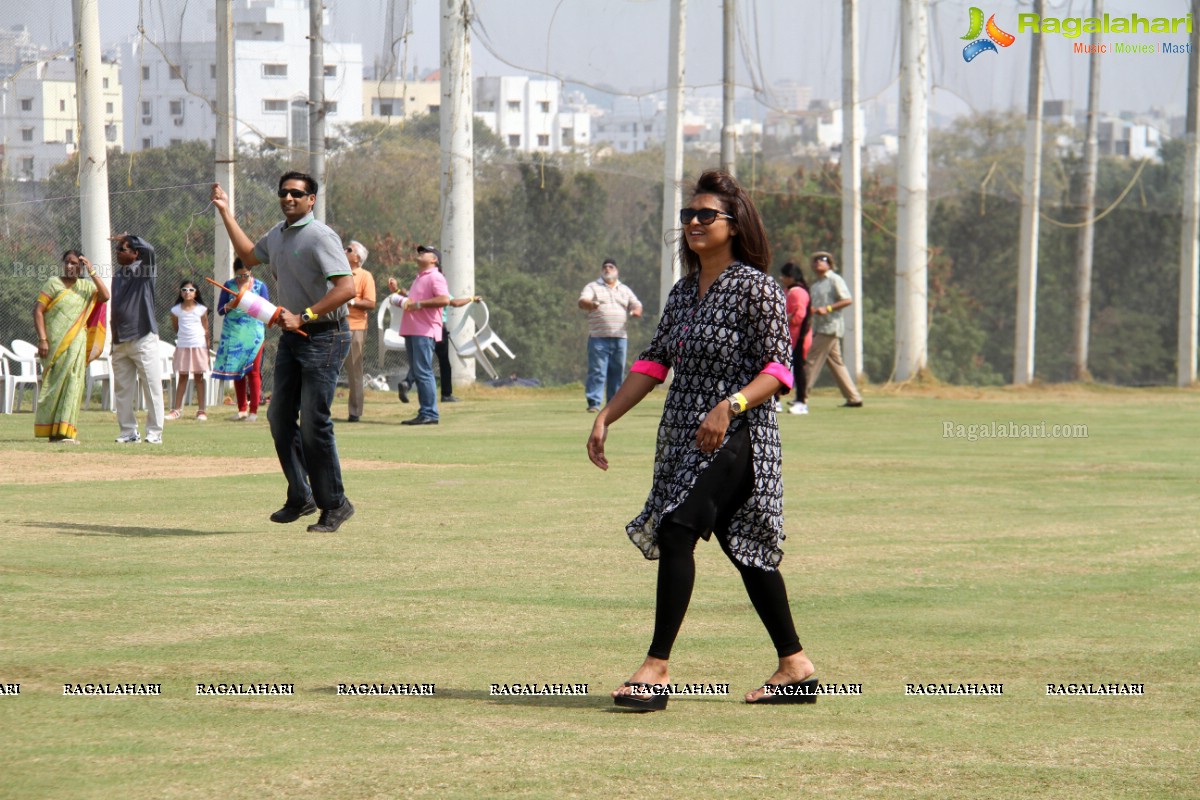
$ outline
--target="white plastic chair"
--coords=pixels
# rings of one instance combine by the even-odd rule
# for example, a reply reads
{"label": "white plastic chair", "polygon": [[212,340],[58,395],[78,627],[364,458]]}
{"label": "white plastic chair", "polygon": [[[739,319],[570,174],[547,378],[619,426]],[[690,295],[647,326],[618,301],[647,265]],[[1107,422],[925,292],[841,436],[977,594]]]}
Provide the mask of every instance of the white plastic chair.
{"label": "white plastic chair", "polygon": [[[468,305],[466,312],[451,335],[451,342],[461,358],[475,358],[494,381],[500,376],[490,360],[499,358],[499,351],[503,351],[510,359],[515,359],[515,355],[494,331],[490,328],[490,313],[485,302],[481,300]],[[470,337],[460,336],[469,321],[474,323],[474,332]]]}
{"label": "white plastic chair", "polygon": [[40,385],[40,362],[36,346],[29,342],[17,339],[13,340],[11,350],[4,349],[4,358],[9,361],[5,384],[5,412],[20,411],[25,385],[32,387],[32,397],[33,411],[36,412]]}
{"label": "white plastic chair", "polygon": [[[378,360],[381,366],[387,350],[404,352],[406,348],[404,337],[400,333],[400,327],[403,316],[403,309],[391,301],[398,295],[390,294],[379,305],[377,313],[377,327],[379,331]],[[385,317],[389,319],[385,326]]]}
{"label": "white plastic chair", "polygon": [[115,393],[112,369],[111,353],[107,351],[87,365],[85,384],[85,408],[89,409],[94,386],[99,383],[102,387],[101,410],[113,410],[115,406]]}

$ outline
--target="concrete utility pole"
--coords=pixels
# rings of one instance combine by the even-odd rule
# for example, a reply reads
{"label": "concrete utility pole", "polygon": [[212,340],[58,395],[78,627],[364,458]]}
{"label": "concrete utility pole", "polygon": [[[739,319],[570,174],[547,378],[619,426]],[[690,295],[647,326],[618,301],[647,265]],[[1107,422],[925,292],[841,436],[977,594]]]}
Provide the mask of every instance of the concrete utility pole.
{"label": "concrete utility pole", "polygon": [[[1191,47],[1188,64],[1188,95],[1185,140],[1186,154],[1181,233],[1179,317],[1178,324],[1178,386],[1189,386],[1197,380],[1198,309],[1200,305],[1198,274],[1200,267],[1200,140],[1200,38],[1200,27],[1194,27],[1190,37]],[[1192,19],[1200,19],[1200,0],[1192,0],[1191,7]]]}
{"label": "concrete utility pole", "polygon": [[101,73],[101,54],[98,0],[73,0],[72,7],[76,47],[75,58],[78,104],[80,127],[78,157],[78,175],[80,187],[81,227],[81,248],[100,271],[106,283],[111,286],[113,255],[109,203],[107,157]]}
{"label": "concrete utility pole", "polygon": [[904,381],[916,378],[927,363],[927,303],[928,97],[929,93],[927,0],[901,0],[900,92],[900,125],[897,170],[897,242],[895,298],[895,380]]}
{"label": "concrete utility pole", "polygon": [[[439,247],[443,255],[443,267],[451,296],[460,297],[475,294],[474,249],[474,223],[473,100],[470,43],[470,0],[441,0],[440,48],[441,52],[441,108],[440,112],[442,233]],[[475,359],[462,359],[450,348],[455,384],[464,385],[475,381]],[[447,330],[454,330],[460,317],[467,312],[465,308],[449,310]]]}
{"label": "concrete utility pole", "polygon": [[[1013,383],[1018,386],[1031,383],[1034,377],[1038,248],[1042,138],[1043,39],[1041,33],[1033,33],[1032,38],[1027,115],[1025,134],[1025,160],[1020,227],[1016,335],[1014,357]],[[1034,13],[1040,16],[1044,13],[1044,0],[1034,0]]]}
{"label": "concrete utility pole", "polygon": [[[216,156],[214,180],[222,186],[228,196],[229,208],[235,209],[235,169],[236,155],[234,123],[236,116],[234,93],[234,46],[232,12],[232,0],[216,0]],[[220,283],[228,281],[233,275],[234,250],[220,217],[214,209],[215,225],[213,279]],[[224,319],[223,315],[213,313],[214,329],[213,334],[214,340],[219,340]],[[218,291],[213,303],[220,299]]]}
{"label": "concrete utility pole", "polygon": [[662,245],[660,265],[660,312],[665,306],[670,290],[679,278],[681,269],[677,256],[677,243],[673,234],[679,230],[678,211],[682,207],[681,186],[683,175],[683,135],[681,121],[681,111],[684,99],[685,60],[686,0],[672,0],[670,15],[666,143],[665,141],[662,228]]}
{"label": "concrete utility pole", "polygon": [[858,0],[843,0],[842,95],[843,130],[841,160],[842,202],[842,249],[840,261],[844,277],[854,301],[848,308],[847,323],[844,336],[843,357],[850,374],[858,384],[863,376],[863,343],[862,336],[863,314],[862,292],[861,145],[862,132],[859,126],[859,109]]}
{"label": "concrete utility pole", "polygon": [[735,59],[736,5],[735,0],[723,0],[723,119],[721,139],[721,169],[732,175],[736,175],[736,155],[735,148],[736,142],[734,125],[735,81],[736,70]]}
{"label": "concrete utility pole", "polygon": [[309,173],[320,184],[313,215],[322,221],[326,220],[325,200],[327,193],[325,182],[325,118],[326,112],[324,88],[323,30],[324,8],[322,0],[309,0],[310,13],[309,140]]}
{"label": "concrete utility pole", "polygon": [[[1103,36],[1098,31],[1091,34],[1092,51],[1089,55],[1089,83],[1084,156],[1084,166],[1081,211],[1083,226],[1079,229],[1076,250],[1076,296],[1074,322],[1074,355],[1073,378],[1078,381],[1090,380],[1091,376],[1088,368],[1090,327],[1091,289],[1093,263],[1095,194],[1097,175],[1098,149],[1098,124],[1101,56],[1097,49]],[[1091,17],[1099,19],[1103,17],[1103,0],[1093,0]]]}

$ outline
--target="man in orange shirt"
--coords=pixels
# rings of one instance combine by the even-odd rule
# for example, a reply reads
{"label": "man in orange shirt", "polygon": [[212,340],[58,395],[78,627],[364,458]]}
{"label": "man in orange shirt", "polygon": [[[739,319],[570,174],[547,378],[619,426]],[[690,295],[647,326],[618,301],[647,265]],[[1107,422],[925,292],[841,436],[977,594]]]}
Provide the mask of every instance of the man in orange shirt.
{"label": "man in orange shirt", "polygon": [[344,248],[351,267],[355,291],[355,296],[347,302],[349,328],[352,335],[350,350],[346,363],[349,388],[349,409],[348,422],[358,422],[363,412],[364,399],[363,360],[369,312],[376,307],[376,295],[375,284],[372,274],[363,268],[369,254],[367,248],[354,239]]}

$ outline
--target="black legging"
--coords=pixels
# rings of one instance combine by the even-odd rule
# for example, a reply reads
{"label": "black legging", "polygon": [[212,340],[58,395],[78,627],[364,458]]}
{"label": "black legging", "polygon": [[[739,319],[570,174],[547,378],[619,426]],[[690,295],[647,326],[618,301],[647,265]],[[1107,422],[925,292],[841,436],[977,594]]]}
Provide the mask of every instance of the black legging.
{"label": "black legging", "polygon": [[797,402],[805,403],[807,399],[807,379],[805,341],[805,336],[802,332],[793,353],[793,374],[795,384],[794,388]]}
{"label": "black legging", "polygon": [[442,399],[451,397],[453,392],[451,369],[449,354],[449,336],[444,332],[441,340],[436,342],[434,350],[440,367],[440,390]]}
{"label": "black legging", "polygon": [[699,479],[686,500],[660,524],[658,531],[659,561],[654,632],[648,655],[667,661],[689,605],[695,578],[694,548],[699,537],[711,529],[723,550],[739,571],[751,602],[767,630],[780,659],[802,651],[792,617],[783,578],[778,570],[767,570],[742,564],[733,557],[728,542],[728,525],[734,513],[749,497],[753,487],[752,453],[748,428],[744,426],[732,435],[722,451]]}

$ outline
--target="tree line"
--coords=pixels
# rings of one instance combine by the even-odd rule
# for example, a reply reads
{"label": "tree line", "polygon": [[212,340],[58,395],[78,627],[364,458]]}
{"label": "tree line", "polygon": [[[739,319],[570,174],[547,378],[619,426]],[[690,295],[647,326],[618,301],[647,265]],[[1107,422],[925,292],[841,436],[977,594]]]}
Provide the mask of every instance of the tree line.
{"label": "tree line", "polygon": [[[517,157],[486,127],[476,124],[475,292],[488,298],[494,326],[518,355],[513,372],[551,384],[580,381],[586,368],[586,321],[575,302],[583,285],[598,276],[602,259],[612,257],[647,308],[646,318],[630,322],[631,354],[647,343],[657,321],[660,247],[661,153],[650,151],[589,162],[580,157]],[[929,232],[929,374],[941,382],[982,385],[1006,383],[1012,378],[1023,123],[1018,115],[996,113],[962,119],[931,137]],[[1096,207],[1103,210],[1124,192],[1125,200],[1097,223],[1092,301],[1090,372],[1096,381],[1127,385],[1169,384],[1174,376],[1183,147],[1173,140],[1162,147],[1161,162],[1142,166],[1118,157],[1101,160]],[[358,239],[372,251],[367,265],[382,291],[388,276],[411,281],[417,244],[437,244],[440,230],[438,120],[428,115],[400,127],[364,122],[351,127],[331,151],[327,172],[327,221],[346,239]],[[110,153],[111,218],[114,228],[144,235],[158,248],[161,325],[169,329],[168,311],[180,279],[211,274],[214,228],[208,194],[214,152],[205,142],[188,142],[133,154]],[[1048,132],[1039,256],[1036,357],[1037,378],[1052,382],[1070,380],[1077,183],[1081,168],[1073,130]],[[790,259],[807,267],[807,254],[822,249],[840,255],[841,197],[838,165],[773,153],[742,155],[738,171],[763,216],[778,267]],[[884,382],[892,375],[895,279],[895,181],[890,165],[868,168],[863,177],[863,253],[864,371],[871,382]],[[75,163],[67,162],[38,190],[41,202],[12,202],[20,188],[8,183],[0,211],[4,256],[12,264],[56,264],[59,253],[78,242],[79,221]],[[246,231],[263,233],[280,219],[274,191],[279,173],[306,165],[285,151],[265,148],[241,152],[237,168],[237,213]],[[13,339],[41,283],[19,269],[0,276],[0,301]],[[693,177],[712,164],[689,157],[684,174]]]}

